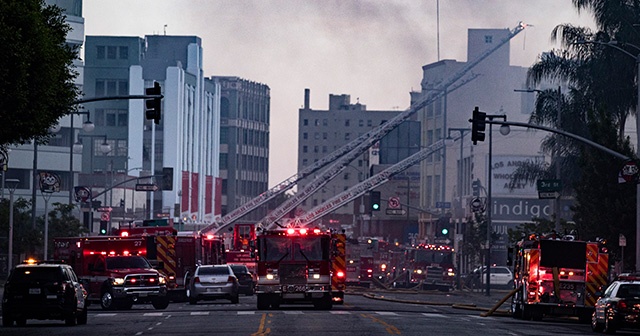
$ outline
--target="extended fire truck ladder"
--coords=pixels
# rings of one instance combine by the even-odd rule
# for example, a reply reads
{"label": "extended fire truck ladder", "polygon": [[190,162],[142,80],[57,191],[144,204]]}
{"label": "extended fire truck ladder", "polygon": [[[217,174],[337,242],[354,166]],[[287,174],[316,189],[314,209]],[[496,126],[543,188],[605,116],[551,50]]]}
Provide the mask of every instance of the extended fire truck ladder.
{"label": "extended fire truck ladder", "polygon": [[517,27],[510,31],[509,35],[494,46],[486,51],[473,61],[469,63],[450,78],[444,82],[435,90],[424,99],[416,103],[407,110],[399,114],[384,124],[374,130],[369,132],[364,135],[365,139],[344,156],[340,158],[321,174],[317,176],[308,184],[294,196],[290,198],[260,221],[259,225],[267,228],[272,227],[275,222],[280,219],[338,175],[352,161],[358,157],[383,137],[402,123],[419,110],[432,103],[444,95],[447,89],[466,74],[470,70],[490,55],[509,41],[526,27],[525,23],[520,22]]}
{"label": "extended fire truck ladder", "polygon": [[291,226],[305,226],[329,213],[371,190],[389,181],[392,177],[425,159],[430,155],[438,151],[443,148],[444,140],[439,141],[427,147],[392,166],[341,193],[336,195],[325,202],[315,207],[308,212],[296,218],[287,225]]}
{"label": "extended fire truck ladder", "polygon": [[416,112],[444,95],[446,89],[460,79],[475,66],[509,41],[527,26],[520,21],[517,26],[511,30],[508,36],[497,44],[480,55],[476,60],[468,63],[448,80],[441,85],[423,100],[415,104],[404,112],[399,114],[384,124],[364,134],[353,141],[341,147],[322,159],[307,167],[224,216],[219,220],[200,230],[202,232],[214,231],[216,233],[229,226],[235,221],[265,203],[295,186],[299,181],[322,169],[329,164],[334,163],[324,173],[317,177],[302,190],[297,192],[295,196],[288,200],[261,220],[262,226],[266,227],[277,221],[337,175],[352,161],[383,137],[398,126]]}

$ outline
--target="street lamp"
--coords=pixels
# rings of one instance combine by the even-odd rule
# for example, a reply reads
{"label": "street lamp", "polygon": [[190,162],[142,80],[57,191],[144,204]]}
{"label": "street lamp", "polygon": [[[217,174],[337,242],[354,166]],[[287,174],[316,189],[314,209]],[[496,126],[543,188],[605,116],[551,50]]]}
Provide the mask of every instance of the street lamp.
{"label": "street lamp", "polygon": [[75,114],[81,115],[86,114],[88,119],[83,123],[82,128],[85,132],[90,133],[95,129],[95,124],[90,121],[90,111],[79,111],[70,113],[70,133],[69,137],[70,145],[70,154],[69,165],[70,169],[69,171],[70,175],[69,192],[69,205],[73,204],[73,196],[75,179],[74,178],[73,159],[74,153],[78,153],[74,149],[75,142],[74,119]]}
{"label": "street lamp", "polygon": [[454,245],[457,256],[457,268],[456,275],[458,286],[458,288],[461,288],[460,278],[461,268],[460,266],[462,258],[461,252],[459,247],[458,232],[462,223],[462,209],[463,200],[462,198],[463,190],[462,186],[463,182],[463,156],[464,144],[463,139],[465,134],[472,130],[468,128],[449,128],[448,131],[447,138],[445,138],[445,146],[451,146],[457,140],[451,137],[451,132],[458,132],[460,136],[456,139],[460,141],[460,152],[457,177],[458,191],[459,202],[457,220],[458,218],[458,224],[454,233]]}
{"label": "street lamp", "polygon": [[[490,296],[491,250],[492,219],[492,172],[491,174],[492,166],[492,124],[489,124],[489,149],[488,158],[487,203],[486,209],[487,215],[487,240],[486,242],[487,246],[486,269],[486,295]],[[504,137],[510,133],[510,129],[508,125],[502,125],[499,130]],[[506,121],[506,115],[485,115],[490,121],[497,118],[500,118]]]}
{"label": "street lamp", "polygon": [[[639,52],[635,55],[624,49],[619,46],[617,41],[613,40],[609,42],[579,40],[574,43],[577,44],[585,44],[589,43],[602,45],[614,48],[632,58],[635,59],[637,76],[636,79],[637,91],[636,114],[636,129],[637,143],[636,148],[637,154],[640,158],[640,81],[640,47],[627,43],[623,44],[630,46]],[[635,269],[636,271],[640,270],[640,205],[637,203],[640,202],[640,184],[637,184],[636,189],[636,238]]]}
{"label": "street lamp", "polygon": [[[105,139],[99,148],[100,152],[104,154],[108,153],[112,150],[110,145],[107,141],[107,135],[92,135],[78,134],[78,139],[72,147],[73,152],[77,153],[81,153],[84,148],[83,143],[79,140],[82,138],[101,138]],[[93,166],[94,148],[94,144],[92,140],[91,144],[90,165],[91,173],[93,173]]]}
{"label": "street lamp", "polygon": [[9,235],[8,240],[9,238],[8,247],[8,266],[7,270],[9,271],[12,269],[13,251],[13,234],[14,220],[13,197],[14,193],[20,182],[20,180],[16,179],[6,179],[5,181],[6,185],[9,190],[10,197],[9,200]]}

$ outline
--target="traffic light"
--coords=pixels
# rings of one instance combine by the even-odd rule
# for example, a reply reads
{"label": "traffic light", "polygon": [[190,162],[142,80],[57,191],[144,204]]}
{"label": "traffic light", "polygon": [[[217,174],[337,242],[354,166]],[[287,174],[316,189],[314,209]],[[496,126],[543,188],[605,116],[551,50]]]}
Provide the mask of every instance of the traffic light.
{"label": "traffic light", "polygon": [[121,199],[120,202],[120,207],[123,208],[124,208],[125,204],[125,203],[124,199]]}
{"label": "traffic light", "polygon": [[99,235],[107,235],[107,231],[108,221],[102,221],[101,219],[100,224],[100,228]]}
{"label": "traffic light", "polygon": [[478,141],[485,141],[485,134],[484,132],[486,128],[486,112],[480,112],[478,107],[475,107],[473,112],[471,121],[472,125],[471,138],[474,145],[476,145]]}
{"label": "traffic light", "polygon": [[163,167],[162,176],[161,190],[169,190],[167,191],[173,190],[173,168],[171,167]]}
{"label": "traffic light", "polygon": [[[156,98],[150,98],[146,99],[145,103],[146,107],[146,111],[145,112],[147,120],[154,120],[155,123],[158,124],[160,123],[161,115],[161,109],[162,97]],[[161,95],[161,88],[159,82],[154,82],[154,86],[150,88],[145,88],[145,95]]]}
{"label": "traffic light", "polygon": [[380,211],[381,205],[381,193],[378,191],[371,191],[370,194],[370,210],[373,211]]}
{"label": "traffic light", "polygon": [[480,195],[480,181],[478,180],[472,182],[472,196],[477,197],[481,196]]}
{"label": "traffic light", "polygon": [[449,235],[451,227],[450,218],[450,217],[446,215],[438,219],[438,225],[439,233],[441,237],[446,237]]}

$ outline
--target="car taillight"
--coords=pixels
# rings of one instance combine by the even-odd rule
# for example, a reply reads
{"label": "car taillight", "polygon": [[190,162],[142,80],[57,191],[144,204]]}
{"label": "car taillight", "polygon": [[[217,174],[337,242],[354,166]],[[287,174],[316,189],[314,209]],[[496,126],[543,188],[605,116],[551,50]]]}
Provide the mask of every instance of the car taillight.
{"label": "car taillight", "polygon": [[199,277],[195,277],[194,279],[194,283],[200,283],[200,281]]}
{"label": "car taillight", "polygon": [[227,282],[234,283],[236,280],[237,279],[233,276],[229,276]]}
{"label": "car taillight", "polygon": [[345,273],[344,275],[344,272],[340,271],[337,272],[337,277],[341,278],[344,277]]}
{"label": "car taillight", "polygon": [[628,305],[627,307],[627,302],[623,300],[622,300],[617,303],[617,308],[620,309],[627,309]]}

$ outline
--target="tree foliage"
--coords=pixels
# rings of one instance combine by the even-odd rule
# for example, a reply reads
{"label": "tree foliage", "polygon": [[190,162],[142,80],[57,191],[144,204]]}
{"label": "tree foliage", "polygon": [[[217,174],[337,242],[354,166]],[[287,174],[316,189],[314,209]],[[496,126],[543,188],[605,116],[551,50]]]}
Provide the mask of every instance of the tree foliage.
{"label": "tree foliage", "polygon": [[77,74],[73,68],[73,61],[79,57],[76,48],[66,43],[66,36],[71,27],[65,23],[65,17],[59,7],[45,5],[44,0],[0,0],[0,43],[2,47],[0,53],[0,115],[4,116],[0,129],[0,145],[15,144],[23,144],[35,139],[41,143],[48,138],[48,129],[57,123],[60,118],[74,109],[73,103],[79,95],[79,89],[73,84]]}

